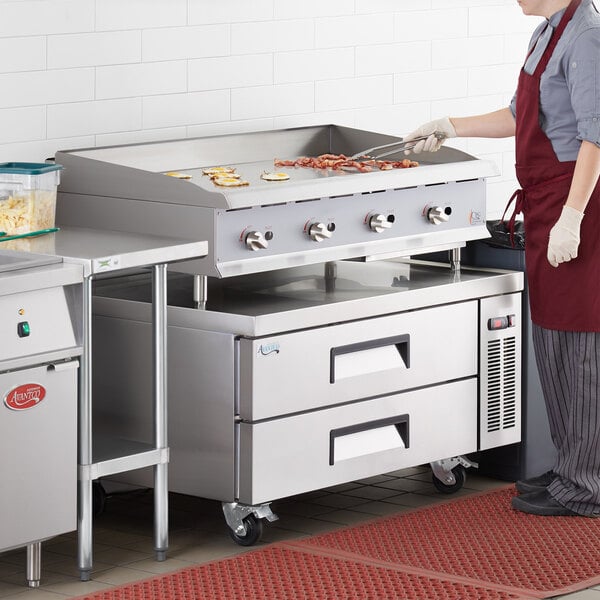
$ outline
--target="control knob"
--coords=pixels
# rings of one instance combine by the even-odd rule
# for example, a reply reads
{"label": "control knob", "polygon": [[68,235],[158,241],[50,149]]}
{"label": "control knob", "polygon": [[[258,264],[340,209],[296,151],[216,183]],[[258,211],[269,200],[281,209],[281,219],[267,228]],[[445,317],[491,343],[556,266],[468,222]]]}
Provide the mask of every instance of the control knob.
{"label": "control knob", "polygon": [[439,225],[449,220],[450,215],[452,211],[450,207],[443,208],[443,207],[436,206],[431,208],[427,212],[427,220],[434,225]]}
{"label": "control knob", "polygon": [[308,234],[312,240],[317,242],[321,242],[332,237],[333,226],[332,228],[331,224],[329,227],[323,223],[318,222],[310,225],[308,229]]}
{"label": "control knob", "polygon": [[370,229],[376,233],[380,233],[387,229],[391,228],[392,222],[385,215],[379,214],[375,214],[369,218],[368,224]]}
{"label": "control knob", "polygon": [[251,231],[246,235],[245,239],[245,243],[248,249],[255,251],[267,248],[269,244],[265,237],[261,232],[257,231]]}

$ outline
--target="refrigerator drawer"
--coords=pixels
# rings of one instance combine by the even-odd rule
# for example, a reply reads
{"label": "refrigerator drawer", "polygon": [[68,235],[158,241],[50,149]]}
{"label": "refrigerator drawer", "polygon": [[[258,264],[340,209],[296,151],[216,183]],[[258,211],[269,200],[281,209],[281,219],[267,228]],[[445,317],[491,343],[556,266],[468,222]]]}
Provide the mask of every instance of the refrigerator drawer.
{"label": "refrigerator drawer", "polygon": [[5,550],[71,531],[76,529],[77,506],[77,360],[43,366],[0,374],[0,474],[3,492],[0,496],[0,550]]}
{"label": "refrigerator drawer", "polygon": [[421,464],[477,450],[477,379],[473,377],[451,383],[264,422],[239,424],[240,438],[239,499],[241,503],[254,504]]}
{"label": "refrigerator drawer", "polygon": [[478,304],[476,300],[297,332],[257,339],[242,338],[240,342],[240,413],[243,420],[253,421],[317,408],[472,376],[477,373],[478,347]]}

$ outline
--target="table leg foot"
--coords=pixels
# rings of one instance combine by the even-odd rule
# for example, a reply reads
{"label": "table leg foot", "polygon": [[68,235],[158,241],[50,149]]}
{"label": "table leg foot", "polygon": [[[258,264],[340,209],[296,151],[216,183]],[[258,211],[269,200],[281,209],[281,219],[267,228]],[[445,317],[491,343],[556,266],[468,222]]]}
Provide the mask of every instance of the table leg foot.
{"label": "table leg foot", "polygon": [[41,542],[36,542],[27,545],[26,554],[26,559],[27,563],[26,568],[26,576],[29,587],[36,588],[40,586],[41,572]]}
{"label": "table leg foot", "polygon": [[160,562],[162,562],[166,560],[167,558],[167,551],[165,550],[157,550],[156,553],[156,560]]}

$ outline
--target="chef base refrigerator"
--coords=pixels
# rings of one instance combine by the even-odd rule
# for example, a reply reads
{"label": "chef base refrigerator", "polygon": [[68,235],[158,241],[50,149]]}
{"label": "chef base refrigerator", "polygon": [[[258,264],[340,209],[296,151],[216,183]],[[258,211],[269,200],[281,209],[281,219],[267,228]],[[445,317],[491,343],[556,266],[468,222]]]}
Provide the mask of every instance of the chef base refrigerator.
{"label": "chef base refrigerator", "polygon": [[[221,500],[235,541],[252,544],[260,534],[259,516],[270,516],[268,502],[280,498],[425,463],[433,463],[435,480],[442,491],[454,491],[462,486],[466,454],[520,440],[520,383],[521,273],[463,270],[459,274],[446,265],[392,262],[338,262],[209,282],[207,309],[194,309],[192,276],[172,273],[169,283],[169,388],[170,490]],[[142,418],[150,366],[141,355],[135,371],[125,368],[125,358],[151,342],[149,299],[151,290],[145,274],[97,285],[94,331],[96,361],[94,393],[103,398],[94,422],[118,435],[149,435],[152,420]],[[128,477],[128,483],[150,484],[141,471],[138,478]],[[234,535],[243,520],[245,529]]]}
{"label": "chef base refrigerator", "polygon": [[27,545],[27,579],[31,587],[39,586],[41,542],[45,539],[77,529],[77,388],[78,358],[81,353],[81,327],[82,271],[79,266],[63,264],[61,258],[0,250],[0,398],[0,476],[3,484],[0,499],[0,552]]}

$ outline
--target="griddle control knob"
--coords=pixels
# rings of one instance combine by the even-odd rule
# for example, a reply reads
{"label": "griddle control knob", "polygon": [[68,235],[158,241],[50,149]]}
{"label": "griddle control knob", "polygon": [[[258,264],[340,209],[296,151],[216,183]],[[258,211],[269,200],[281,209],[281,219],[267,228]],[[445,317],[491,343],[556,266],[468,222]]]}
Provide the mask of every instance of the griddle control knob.
{"label": "griddle control knob", "polygon": [[452,211],[450,207],[442,207],[436,206],[428,209],[427,214],[427,218],[429,222],[435,225],[439,225],[448,221],[450,217]]}
{"label": "griddle control knob", "polygon": [[267,240],[264,235],[260,232],[256,231],[251,231],[246,235],[245,239],[245,243],[248,249],[255,251],[267,248],[269,244]]}
{"label": "griddle control knob", "polygon": [[392,227],[392,221],[388,219],[385,215],[379,214],[373,214],[369,219],[368,223],[371,230],[377,233],[380,233]]}
{"label": "griddle control knob", "polygon": [[335,227],[329,226],[323,223],[317,222],[312,224],[308,228],[308,234],[312,240],[317,242],[321,242],[332,237],[332,234]]}

